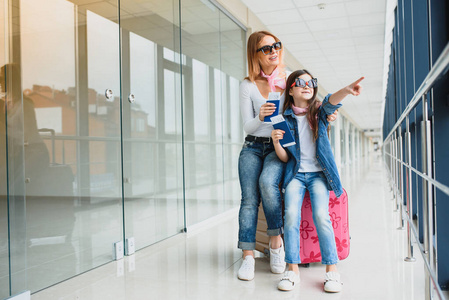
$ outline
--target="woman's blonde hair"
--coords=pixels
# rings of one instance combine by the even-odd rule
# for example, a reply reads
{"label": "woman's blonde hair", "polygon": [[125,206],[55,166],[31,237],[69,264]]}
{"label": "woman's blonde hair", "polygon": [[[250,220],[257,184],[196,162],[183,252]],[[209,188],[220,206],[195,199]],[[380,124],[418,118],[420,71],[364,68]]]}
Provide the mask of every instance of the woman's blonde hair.
{"label": "woman's blonde hair", "polygon": [[[270,36],[274,38],[276,42],[280,41],[276,36],[271,33],[267,31],[256,31],[249,36],[247,44],[247,51],[248,73],[248,77],[245,78],[253,82],[255,81],[256,77],[260,74],[261,68],[259,62],[257,49],[261,47],[260,43],[265,36]],[[279,60],[279,64],[277,68],[279,69],[280,74],[284,75],[283,54],[283,47],[278,53]]]}

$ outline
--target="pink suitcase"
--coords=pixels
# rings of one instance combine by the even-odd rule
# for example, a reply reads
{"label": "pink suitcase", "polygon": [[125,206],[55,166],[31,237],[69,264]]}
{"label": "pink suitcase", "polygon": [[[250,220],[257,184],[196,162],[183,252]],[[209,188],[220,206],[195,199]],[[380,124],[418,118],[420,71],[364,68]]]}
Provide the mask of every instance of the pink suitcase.
{"label": "pink suitcase", "polygon": [[[345,189],[343,193],[338,199],[335,195],[333,191],[330,191],[329,198],[329,212],[335,236],[338,257],[341,260],[345,259],[349,254],[350,242],[348,218],[348,198]],[[312,210],[309,193],[306,192],[303,203],[301,213],[300,238],[300,256],[302,264],[306,264],[321,261],[321,256],[317,234],[312,215]]]}

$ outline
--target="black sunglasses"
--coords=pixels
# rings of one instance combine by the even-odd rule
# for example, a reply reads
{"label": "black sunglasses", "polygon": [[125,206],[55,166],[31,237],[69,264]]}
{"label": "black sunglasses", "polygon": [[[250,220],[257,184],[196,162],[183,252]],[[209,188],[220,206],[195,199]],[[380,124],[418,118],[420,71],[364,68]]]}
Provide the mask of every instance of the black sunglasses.
{"label": "black sunglasses", "polygon": [[276,42],[271,45],[267,45],[262,47],[258,49],[257,48],[257,52],[262,51],[263,54],[266,55],[271,54],[273,50],[276,52],[277,52],[282,49],[282,43],[280,42]]}
{"label": "black sunglasses", "polygon": [[311,88],[315,88],[318,86],[317,83],[317,78],[313,78],[307,82],[301,78],[297,77],[290,87],[294,87],[293,86],[297,87],[301,87],[303,88],[307,86],[307,87]]}

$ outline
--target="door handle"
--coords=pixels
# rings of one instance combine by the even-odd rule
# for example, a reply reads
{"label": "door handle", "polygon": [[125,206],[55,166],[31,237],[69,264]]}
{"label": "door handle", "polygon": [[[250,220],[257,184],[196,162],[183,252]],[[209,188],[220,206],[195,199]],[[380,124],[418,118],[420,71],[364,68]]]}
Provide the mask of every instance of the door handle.
{"label": "door handle", "polygon": [[110,89],[106,89],[105,92],[105,96],[107,101],[113,101],[113,91]]}
{"label": "door handle", "polygon": [[135,102],[135,95],[131,93],[130,93],[128,97],[128,100],[131,104]]}

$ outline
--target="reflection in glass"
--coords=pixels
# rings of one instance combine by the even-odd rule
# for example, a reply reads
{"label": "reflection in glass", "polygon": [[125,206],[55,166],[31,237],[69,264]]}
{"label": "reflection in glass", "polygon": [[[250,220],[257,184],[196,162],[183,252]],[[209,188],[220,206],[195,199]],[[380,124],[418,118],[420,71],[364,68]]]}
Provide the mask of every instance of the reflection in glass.
{"label": "reflection in glass", "polygon": [[184,149],[185,189],[186,222],[188,226],[196,223],[218,213],[223,200],[223,174],[221,169],[223,152],[222,137],[222,125],[223,121],[222,112],[220,58],[220,45],[219,10],[212,5],[207,5],[199,0],[181,3],[181,13],[183,17],[182,30],[186,33],[181,36],[183,52],[186,56],[186,65],[182,67],[185,78],[184,92],[185,91],[183,116],[184,122],[184,135],[185,145]]}
{"label": "reflection in glass", "polygon": [[174,115],[175,110],[176,112],[175,95],[175,74],[173,71],[164,69],[164,99],[163,103],[164,107],[164,126],[166,135],[175,134],[176,132],[176,125],[177,121]]}
{"label": "reflection in glass", "polygon": [[[27,280],[26,286],[17,286],[18,291],[28,289],[33,292],[112,260],[112,243],[122,239],[120,120],[120,110],[119,53],[117,16],[110,13],[117,10],[117,3],[111,2],[101,7],[94,3],[98,1],[83,1],[83,6],[60,0],[21,0],[18,9],[20,17],[20,41],[12,39],[13,46],[21,52],[21,79],[11,83],[21,89],[20,96],[22,105],[23,131],[18,131],[16,127],[11,127],[10,132],[23,138],[26,197],[26,214],[22,224],[26,225],[26,250],[21,258],[26,264],[25,274],[19,275]],[[104,95],[105,89],[111,89],[117,97],[107,102]],[[15,269],[17,263],[12,263],[10,268]],[[12,272],[12,279],[19,276]],[[13,222],[12,227],[20,226]]]}
{"label": "reflection in glass", "polygon": [[[12,36],[0,40],[0,49],[13,49],[0,54],[3,66],[8,63],[3,57],[10,57],[17,70],[4,72],[0,115],[0,297],[8,297],[10,281],[13,293],[28,289],[34,292],[111,261],[113,243],[134,236],[137,250],[180,232],[186,224],[191,225],[221,213],[238,204],[240,200],[237,172],[237,160],[243,137],[239,111],[238,86],[244,75],[244,56],[245,32],[208,1],[117,0],[111,1],[17,0],[13,6],[14,20],[6,20],[14,28]],[[7,224],[6,184],[9,188],[10,210]],[[12,248],[11,265],[8,261],[8,246]],[[129,94],[135,95],[135,103],[127,102]],[[113,91],[110,100],[105,97],[105,90]],[[183,15],[183,25],[179,23],[180,8]],[[11,233],[9,245],[7,241],[8,225]],[[2,44],[6,39],[11,45]]]}
{"label": "reflection in glass", "polygon": [[214,6],[199,0],[182,3],[181,14],[186,16],[183,20],[182,50],[186,57],[186,63],[183,67],[183,74],[185,78],[184,90],[185,94],[184,101],[185,178],[186,221],[189,226],[221,213],[237,205],[240,200],[240,191],[238,183],[237,162],[243,136],[239,108],[239,85],[244,76],[245,63],[244,56],[245,32]]}
{"label": "reflection in glass", "polygon": [[[5,91],[6,89],[4,71],[0,76],[1,80],[0,81],[0,299],[7,298],[9,295],[10,289],[9,272],[10,268],[9,263],[8,219],[7,190],[7,145],[6,122]],[[6,28],[0,24],[0,65],[2,66],[6,64],[5,42]],[[0,1],[0,16],[3,20],[5,17],[5,5],[4,1]]]}
{"label": "reflection in glass", "polygon": [[209,113],[209,86],[205,84],[200,84],[208,82],[209,78],[209,69],[207,65],[195,59],[192,59],[192,73],[195,74],[195,81],[193,85],[193,101],[194,129],[194,133],[197,140],[208,140],[209,138]]}
{"label": "reflection in glass", "polygon": [[221,121],[222,114],[221,113],[221,73],[219,69],[214,68],[214,75],[213,79],[214,87],[214,96],[213,98],[214,110],[212,113],[214,114],[215,124],[215,137],[217,141],[221,139],[223,132],[223,124]]}
{"label": "reflection in glass", "polygon": [[122,115],[123,143],[124,204],[125,238],[134,237],[137,250],[180,232],[184,228],[183,215],[182,182],[182,159],[181,136],[182,132],[181,105],[181,87],[179,43],[177,37],[179,12],[177,14],[178,1],[150,1],[120,0],[122,36],[121,43],[122,57],[121,74],[122,96],[125,100],[131,92],[135,97],[135,103],[124,101]]}
{"label": "reflection in glass", "polygon": [[246,75],[245,59],[246,51],[246,33],[241,28],[225,15],[220,12],[220,31],[221,66],[223,77],[226,77],[226,85],[224,81],[221,88],[226,87],[226,94],[222,94],[223,100],[224,119],[223,126],[225,127],[223,138],[224,147],[223,152],[224,196],[223,210],[238,206],[241,198],[240,189],[238,181],[238,159],[243,139],[243,124],[240,116],[239,103],[239,86],[241,81]]}
{"label": "reflection in glass", "polygon": [[[6,119],[5,100],[3,96],[0,100],[0,299],[7,298],[9,295],[9,261],[8,221],[7,188],[7,150],[6,146],[7,142],[6,131]],[[4,88],[4,80],[2,80],[2,88]],[[3,58],[4,54],[5,53],[1,53]]]}
{"label": "reflection in glass", "polygon": [[[136,97],[137,101],[133,107],[133,111],[142,112],[147,117],[143,120],[145,124],[152,133],[148,132],[153,138],[155,137],[156,117],[156,103],[157,99],[156,86],[156,62],[155,57],[156,47],[155,43],[134,33],[130,33],[130,47],[131,51],[130,60],[130,72],[132,80],[130,82],[130,89]],[[137,137],[142,134],[137,134],[137,130],[132,130],[133,137]]]}

